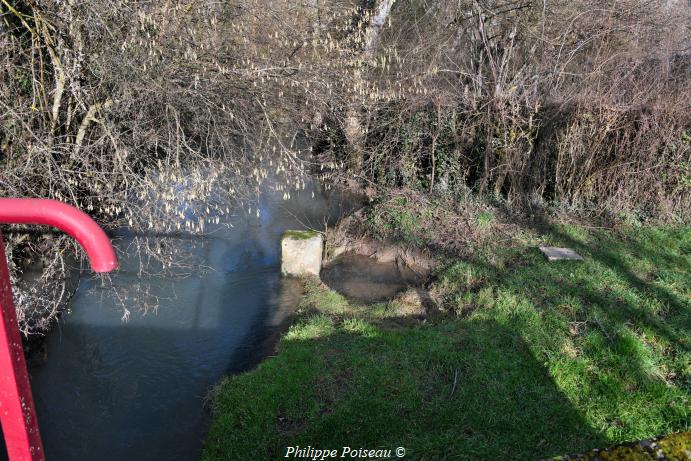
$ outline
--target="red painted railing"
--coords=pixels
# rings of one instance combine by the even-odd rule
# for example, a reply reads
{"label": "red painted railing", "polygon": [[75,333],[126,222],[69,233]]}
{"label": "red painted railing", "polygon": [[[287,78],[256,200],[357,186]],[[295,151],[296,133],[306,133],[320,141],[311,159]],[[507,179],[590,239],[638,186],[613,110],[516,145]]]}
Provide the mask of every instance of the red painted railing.
{"label": "red painted railing", "polygon": [[[2,313],[2,320],[0,324],[0,418],[10,461],[36,461],[45,459],[32,396],[13,299],[11,285],[1,232],[0,235],[0,306]],[[114,250],[109,239],[100,227],[87,215],[76,208],[58,201],[43,199],[0,199],[0,223],[49,225],[58,228],[75,238],[85,250],[93,270],[97,272],[106,272],[114,270],[118,265]]]}

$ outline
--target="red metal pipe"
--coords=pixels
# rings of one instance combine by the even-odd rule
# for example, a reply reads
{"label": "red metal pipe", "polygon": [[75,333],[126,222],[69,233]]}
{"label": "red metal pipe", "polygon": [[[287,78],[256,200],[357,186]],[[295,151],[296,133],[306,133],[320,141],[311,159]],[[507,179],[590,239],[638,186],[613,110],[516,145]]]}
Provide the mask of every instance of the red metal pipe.
{"label": "red metal pipe", "polygon": [[[7,262],[1,232],[0,235],[0,307],[2,319],[0,323],[0,418],[10,461],[41,461],[45,459],[22,345],[22,341],[18,326]],[[109,239],[100,227],[87,215],[74,207],[54,200],[34,199],[0,199],[0,223],[37,224],[54,226],[74,237],[85,249],[93,269],[97,272],[106,272],[117,268],[117,259]]]}
{"label": "red metal pipe", "polygon": [[22,346],[22,340],[19,332],[3,241],[0,234],[0,305],[2,312],[2,322],[0,322],[0,416],[7,450],[10,461],[38,461],[45,460]]}
{"label": "red metal pipe", "polygon": [[108,272],[114,270],[117,266],[117,261],[115,253],[109,239],[104,232],[87,214],[72,206],[55,200],[43,199],[6,198],[0,200],[0,223],[28,224],[47,225],[55,227],[74,237],[86,251],[92,268],[96,272]]}

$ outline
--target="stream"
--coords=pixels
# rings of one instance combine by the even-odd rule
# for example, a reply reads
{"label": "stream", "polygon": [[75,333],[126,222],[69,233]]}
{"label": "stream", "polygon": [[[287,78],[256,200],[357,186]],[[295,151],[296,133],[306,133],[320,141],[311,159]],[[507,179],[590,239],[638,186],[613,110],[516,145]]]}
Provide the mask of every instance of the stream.
{"label": "stream", "polygon": [[[309,186],[284,202],[281,195],[266,194],[260,198],[260,216],[244,214],[226,218],[234,227],[224,226],[224,222],[209,227],[202,238],[168,239],[173,244],[188,245],[192,259],[209,267],[207,271],[161,277],[138,275],[139,260],[129,244],[133,237],[124,232],[117,240],[121,267],[113,276],[112,283],[124,289],[145,285],[153,296],[159,298],[157,311],[141,315],[138,296],[113,299],[112,291],[103,289],[99,279],[88,274],[82,275],[69,309],[46,339],[42,360],[32,360],[29,369],[47,459],[51,461],[108,460],[198,460],[209,421],[209,413],[204,404],[210,390],[223,376],[249,369],[270,353],[301,295],[301,283],[280,277],[280,237],[284,230],[309,225],[321,229],[325,220],[332,221],[352,206],[339,193],[325,194],[315,186]],[[123,312],[120,301],[132,312],[127,323],[122,320]]]}

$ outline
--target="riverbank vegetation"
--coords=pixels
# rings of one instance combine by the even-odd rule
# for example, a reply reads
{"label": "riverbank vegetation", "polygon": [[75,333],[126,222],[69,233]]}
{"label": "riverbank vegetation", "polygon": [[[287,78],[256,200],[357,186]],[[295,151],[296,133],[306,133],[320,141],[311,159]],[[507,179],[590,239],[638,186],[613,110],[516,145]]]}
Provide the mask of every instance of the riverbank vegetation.
{"label": "riverbank vegetation", "polygon": [[672,25],[690,13],[687,6],[638,1],[612,2],[572,2],[471,1],[465,2],[399,2],[393,7],[389,26],[380,33],[376,58],[364,62],[360,67],[365,83],[355,80],[355,90],[346,89],[344,99],[355,100],[349,112],[340,106],[327,117],[320,149],[324,157],[340,165],[337,175],[344,171],[375,187],[398,188],[403,187],[462,196],[469,190],[503,199],[514,207],[551,203],[603,213],[631,212],[645,216],[672,216],[683,212],[689,201],[689,77],[689,27]]}
{"label": "riverbank vegetation", "polygon": [[[656,0],[594,1],[465,0],[460,2],[327,0],[306,2],[250,0],[223,3],[162,1],[154,3],[3,0],[0,4],[0,189],[2,196],[52,197],[83,208],[108,227],[128,226],[139,233],[142,254],[172,264],[178,259],[145,237],[146,233],[203,232],[204,224],[231,209],[257,210],[251,205],[265,179],[287,195],[303,186],[302,172],[319,173],[327,185],[356,183],[378,193],[402,187],[461,199],[471,193],[502,200],[514,209],[557,204],[570,209],[648,219],[683,220],[690,197],[690,150],[689,9],[685,2]],[[44,275],[33,288],[18,287],[22,327],[27,333],[51,321],[24,322],[57,311],[44,301],[58,298],[63,286],[67,239],[36,237],[17,229],[8,239],[16,276],[37,253],[48,255]]]}
{"label": "riverbank vegetation", "polygon": [[[287,446],[394,448],[402,445],[411,459],[539,459],[690,429],[690,342],[691,234],[688,227],[627,227],[600,230],[580,224],[545,224],[520,228],[509,242],[497,236],[477,246],[472,257],[452,258],[428,288],[436,303],[423,309],[407,305],[403,298],[369,306],[354,304],[313,279],[306,282],[307,293],[293,325],[281,340],[276,353],[250,372],[228,378],[214,391],[214,418],[204,453],[206,460],[282,457]],[[574,247],[585,260],[550,263],[535,249],[538,243]]]}
{"label": "riverbank vegetation", "polygon": [[[146,4],[123,1],[38,2],[30,0],[3,0],[0,4],[0,195],[50,198],[64,201],[83,209],[110,230],[125,226],[136,235],[135,245],[143,260],[158,259],[164,269],[185,259],[172,251],[173,245],[160,245],[160,237],[169,234],[201,234],[206,224],[227,213],[253,212],[260,185],[270,173],[276,187],[290,190],[304,186],[303,167],[295,140],[295,130],[284,129],[284,119],[295,120],[295,103],[283,104],[275,73],[288,75],[281,81],[284,86],[292,71],[279,59],[269,69],[258,61],[266,57],[265,29],[251,19],[256,12],[275,21],[270,30],[278,30],[273,12],[252,1],[237,5],[166,1]],[[7,237],[21,330],[26,334],[45,331],[59,313],[74,247],[70,239],[15,226]],[[28,284],[19,274],[31,270],[28,260],[39,261],[39,277]],[[121,297],[144,296],[140,293],[119,293]]]}
{"label": "riverbank vegetation", "polygon": [[[205,452],[206,459],[243,459],[249,453],[276,457],[287,444],[406,448],[413,457],[534,458],[689,428],[689,205],[691,201],[691,6],[681,0],[313,0],[161,1],[153,2],[0,0],[0,196],[53,197],[84,209],[108,229],[129,228],[141,260],[156,259],[163,270],[184,260],[175,246],[160,244],[162,235],[203,233],[206,224],[228,213],[259,213],[255,200],[265,187],[287,196],[305,187],[305,174],[314,174],[328,187],[358,188],[371,199],[353,231],[427,251],[446,262],[429,287],[434,306],[413,306],[401,300],[366,307],[351,302],[311,281],[296,323],[279,343],[279,353],[248,374],[227,379],[216,391],[214,421]],[[47,330],[59,313],[74,247],[65,237],[13,227],[6,235],[21,328],[26,335]],[[584,262],[547,264],[534,248],[543,242],[573,247],[586,258]],[[28,260],[40,260],[40,278],[27,280]],[[145,290],[118,297],[146,296]]]}

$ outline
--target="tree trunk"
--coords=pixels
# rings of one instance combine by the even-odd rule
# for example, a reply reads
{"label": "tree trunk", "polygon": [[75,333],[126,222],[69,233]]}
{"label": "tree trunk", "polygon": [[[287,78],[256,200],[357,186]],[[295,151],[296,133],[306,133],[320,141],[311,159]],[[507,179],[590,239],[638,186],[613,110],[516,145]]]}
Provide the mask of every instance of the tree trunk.
{"label": "tree trunk", "polygon": [[365,47],[365,52],[371,57],[376,46],[378,36],[389,16],[392,8],[396,0],[381,0],[378,5],[377,5],[368,30]]}

